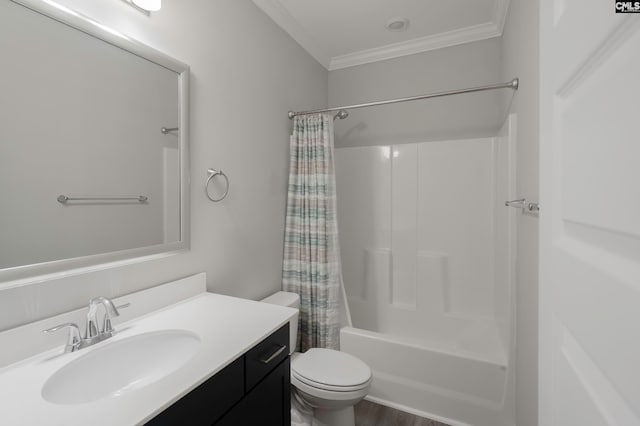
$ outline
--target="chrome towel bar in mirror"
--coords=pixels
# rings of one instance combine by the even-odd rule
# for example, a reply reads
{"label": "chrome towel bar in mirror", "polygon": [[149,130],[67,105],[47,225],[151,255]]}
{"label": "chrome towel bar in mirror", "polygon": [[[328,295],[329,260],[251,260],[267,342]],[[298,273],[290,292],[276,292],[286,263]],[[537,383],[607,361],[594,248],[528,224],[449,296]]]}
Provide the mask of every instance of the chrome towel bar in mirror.
{"label": "chrome towel bar in mirror", "polygon": [[[222,170],[218,170],[210,168],[208,171],[208,177],[205,184],[205,192],[207,196],[210,200],[214,202],[218,202],[226,198],[227,194],[228,194],[230,185],[229,180],[226,174]],[[218,198],[212,197],[209,191],[209,186],[210,184],[216,176],[220,176],[224,178],[225,182],[225,189],[223,194]]]}
{"label": "chrome towel bar in mirror", "polygon": [[70,201],[137,201],[143,203],[148,201],[148,197],[143,195],[135,196],[81,196],[71,197],[64,195],[60,195],[56,198],[58,202],[64,204]]}

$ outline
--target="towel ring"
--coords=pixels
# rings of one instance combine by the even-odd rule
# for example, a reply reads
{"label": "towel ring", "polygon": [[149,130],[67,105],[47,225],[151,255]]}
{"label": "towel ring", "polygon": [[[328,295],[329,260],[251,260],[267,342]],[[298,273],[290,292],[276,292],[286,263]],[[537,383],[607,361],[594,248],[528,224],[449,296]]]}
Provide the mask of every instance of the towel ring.
{"label": "towel ring", "polygon": [[[226,174],[221,170],[216,170],[211,168],[207,170],[209,175],[205,184],[205,191],[207,196],[211,201],[216,202],[223,201],[221,200],[225,199],[229,191],[229,180]],[[220,198],[212,198],[209,192],[209,185],[215,176],[222,176],[225,180],[226,184],[226,188],[223,194]]]}

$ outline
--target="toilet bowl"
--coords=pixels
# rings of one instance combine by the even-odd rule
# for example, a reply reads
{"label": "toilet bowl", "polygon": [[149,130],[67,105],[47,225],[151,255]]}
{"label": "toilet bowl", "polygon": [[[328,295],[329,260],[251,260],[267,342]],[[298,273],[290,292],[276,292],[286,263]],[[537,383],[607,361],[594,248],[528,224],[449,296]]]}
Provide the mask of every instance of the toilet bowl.
{"label": "toilet bowl", "polygon": [[[333,426],[355,426],[353,406],[364,398],[368,393],[370,389],[372,378],[371,370],[363,361],[351,355],[336,350],[317,348],[310,349],[304,353],[294,353],[297,341],[298,315],[291,319],[290,327],[291,359],[291,381],[293,398],[306,409],[313,409],[314,425]],[[278,292],[261,301],[267,303],[299,308],[299,297],[296,293]]]}

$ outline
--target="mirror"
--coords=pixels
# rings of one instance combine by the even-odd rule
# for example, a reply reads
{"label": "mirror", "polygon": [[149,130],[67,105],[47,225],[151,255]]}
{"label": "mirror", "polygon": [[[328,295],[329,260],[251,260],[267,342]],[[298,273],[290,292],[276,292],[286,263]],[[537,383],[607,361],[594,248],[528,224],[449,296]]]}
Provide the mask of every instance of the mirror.
{"label": "mirror", "polygon": [[188,66],[50,0],[0,0],[0,52],[4,65],[4,78],[0,79],[0,251],[0,281],[13,280],[46,273],[174,251],[188,247],[188,165],[187,144]]}

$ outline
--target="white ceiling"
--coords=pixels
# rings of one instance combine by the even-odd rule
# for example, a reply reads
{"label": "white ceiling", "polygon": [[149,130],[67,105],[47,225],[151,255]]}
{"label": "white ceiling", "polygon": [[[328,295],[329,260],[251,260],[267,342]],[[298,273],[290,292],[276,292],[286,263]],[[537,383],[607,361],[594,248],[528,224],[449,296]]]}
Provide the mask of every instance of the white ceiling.
{"label": "white ceiling", "polygon": [[[338,69],[499,36],[502,32],[509,0],[252,0],[257,5],[314,57],[329,70]],[[408,18],[411,22],[406,32],[391,32],[384,27],[391,18]]]}

